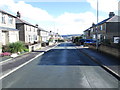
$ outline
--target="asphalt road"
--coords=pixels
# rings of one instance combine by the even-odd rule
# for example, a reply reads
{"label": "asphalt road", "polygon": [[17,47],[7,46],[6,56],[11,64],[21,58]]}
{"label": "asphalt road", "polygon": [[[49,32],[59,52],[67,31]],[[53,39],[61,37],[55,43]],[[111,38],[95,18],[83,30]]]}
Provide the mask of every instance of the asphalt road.
{"label": "asphalt road", "polygon": [[2,88],[118,88],[118,80],[111,75],[102,68],[96,64],[78,50],[77,50],[73,44],[69,43],[63,43],[59,45],[56,48],[52,49],[25,66],[21,68],[15,72],[6,77],[2,80]]}

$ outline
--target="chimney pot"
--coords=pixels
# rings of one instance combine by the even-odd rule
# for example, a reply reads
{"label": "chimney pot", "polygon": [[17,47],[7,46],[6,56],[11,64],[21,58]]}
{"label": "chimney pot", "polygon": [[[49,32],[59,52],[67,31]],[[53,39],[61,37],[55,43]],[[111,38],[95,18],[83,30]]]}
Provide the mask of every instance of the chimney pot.
{"label": "chimney pot", "polygon": [[20,19],[21,15],[19,12],[20,11],[17,12],[17,17],[19,17]]}
{"label": "chimney pot", "polygon": [[114,12],[110,12],[109,14],[109,18],[113,18],[111,17],[115,16]]}

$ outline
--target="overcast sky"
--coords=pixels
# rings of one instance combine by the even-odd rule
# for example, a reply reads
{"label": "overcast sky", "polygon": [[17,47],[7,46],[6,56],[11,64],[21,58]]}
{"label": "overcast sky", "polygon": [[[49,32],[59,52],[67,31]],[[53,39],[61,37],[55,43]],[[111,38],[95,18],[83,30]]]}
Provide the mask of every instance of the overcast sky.
{"label": "overcast sky", "polygon": [[[0,0],[0,9],[4,10],[14,15],[16,15],[16,13],[18,10],[21,14],[21,19],[23,19],[35,25],[35,24],[39,24],[39,28],[40,27],[48,31],[58,32],[59,33],[63,35],[64,34],[79,34],[83,33],[83,31],[91,26],[93,22],[96,23],[96,4],[97,0]],[[100,21],[109,17],[108,16],[109,12],[115,12],[117,15],[118,3],[119,0],[98,0],[99,2],[99,21]]]}

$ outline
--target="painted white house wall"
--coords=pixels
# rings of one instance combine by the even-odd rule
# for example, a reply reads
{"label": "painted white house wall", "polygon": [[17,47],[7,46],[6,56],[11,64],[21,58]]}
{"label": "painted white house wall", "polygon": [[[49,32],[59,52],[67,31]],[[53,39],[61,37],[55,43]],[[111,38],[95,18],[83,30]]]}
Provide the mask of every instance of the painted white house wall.
{"label": "painted white house wall", "polygon": [[15,18],[9,15],[5,14],[4,14],[0,12],[0,26],[3,27],[16,28],[15,19]]}
{"label": "painted white house wall", "polygon": [[35,42],[33,41],[37,42],[38,41],[37,28],[36,27],[24,24],[25,30],[25,43],[30,43],[28,42],[33,43]]}
{"label": "painted white house wall", "polygon": [[15,31],[9,31],[9,43],[11,43],[19,41],[19,33]]}
{"label": "painted white house wall", "polygon": [[42,42],[48,42],[49,38],[49,32],[47,31],[41,30],[40,33],[40,37],[41,35]]}
{"label": "painted white house wall", "polygon": [[[15,22],[16,24],[15,19],[16,17],[10,14],[8,14],[8,13],[1,10],[0,11],[0,42],[2,45],[6,45],[6,44],[19,41],[19,32],[16,28],[16,25]],[[1,53],[1,49],[0,51]]]}

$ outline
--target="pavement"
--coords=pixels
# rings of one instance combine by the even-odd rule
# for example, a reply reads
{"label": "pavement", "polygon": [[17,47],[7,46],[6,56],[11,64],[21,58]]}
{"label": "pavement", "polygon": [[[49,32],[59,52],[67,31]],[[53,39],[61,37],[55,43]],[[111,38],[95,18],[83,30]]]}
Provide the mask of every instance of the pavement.
{"label": "pavement", "polygon": [[1,73],[3,74],[0,74],[1,77],[7,74],[19,66],[27,62],[30,62],[28,61],[34,58],[38,55],[41,55],[48,51],[55,46],[59,44],[56,44],[54,45],[43,47],[39,50],[38,50],[31,52],[18,56],[14,58],[6,58],[6,60],[0,62],[0,63],[2,67],[2,72]]}
{"label": "pavement", "polygon": [[94,50],[87,47],[77,46],[76,47],[78,50],[79,48],[79,51],[83,53],[90,58],[92,59],[90,60],[92,60],[102,67],[114,76],[119,80],[120,80],[120,63],[119,58],[117,58],[108,54],[104,53],[100,51]]}

